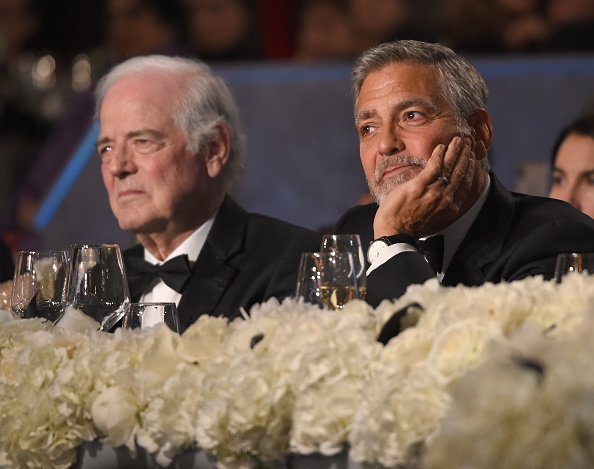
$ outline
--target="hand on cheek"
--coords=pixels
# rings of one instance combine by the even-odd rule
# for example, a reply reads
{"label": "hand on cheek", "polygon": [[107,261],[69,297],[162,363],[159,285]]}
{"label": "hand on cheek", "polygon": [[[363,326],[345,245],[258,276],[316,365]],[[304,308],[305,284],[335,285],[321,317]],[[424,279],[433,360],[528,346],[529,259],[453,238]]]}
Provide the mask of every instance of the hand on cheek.
{"label": "hand on cheek", "polygon": [[417,238],[432,235],[442,230],[458,218],[468,206],[468,202],[473,202],[478,196],[477,187],[481,184],[475,156],[471,148],[473,144],[472,139],[455,136],[447,147],[441,143],[435,148],[424,169],[414,178],[397,186],[384,200],[379,208],[374,221],[374,237],[398,234],[408,234]]}

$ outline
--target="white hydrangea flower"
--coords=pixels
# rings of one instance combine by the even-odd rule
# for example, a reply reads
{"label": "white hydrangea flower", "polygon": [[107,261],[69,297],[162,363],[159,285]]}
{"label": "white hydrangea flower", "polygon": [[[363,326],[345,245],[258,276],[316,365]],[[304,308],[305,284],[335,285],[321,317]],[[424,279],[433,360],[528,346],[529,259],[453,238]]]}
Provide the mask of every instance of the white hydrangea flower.
{"label": "white hydrangea flower", "polygon": [[[594,283],[591,276],[569,274],[559,285],[537,277],[506,284],[444,288],[435,281],[411,287],[397,302],[384,301],[375,311],[362,301],[349,302],[341,311],[326,311],[294,299],[271,300],[253,307],[247,319],[231,321],[204,315],[180,337],[162,326],[143,331],[118,330],[113,334],[63,329],[39,320],[0,320],[0,466],[70,467],[80,442],[99,439],[107,444],[144,447],[161,465],[169,465],[177,453],[199,447],[216,456],[219,467],[284,466],[288,452],[337,454],[349,443],[351,459],[384,465],[418,464],[424,443],[428,445],[427,465],[472,463],[479,467],[590,467],[594,462],[583,441],[594,441],[594,377],[590,364],[594,349]],[[382,347],[375,339],[391,315],[414,303],[401,322],[402,332]]]}

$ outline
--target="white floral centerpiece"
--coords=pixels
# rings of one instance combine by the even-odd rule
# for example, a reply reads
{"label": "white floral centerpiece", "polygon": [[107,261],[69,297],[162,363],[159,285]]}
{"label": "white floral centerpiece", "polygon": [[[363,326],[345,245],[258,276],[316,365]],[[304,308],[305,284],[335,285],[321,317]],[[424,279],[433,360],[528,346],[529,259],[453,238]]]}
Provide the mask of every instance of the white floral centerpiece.
{"label": "white floral centerpiece", "polygon": [[[499,465],[502,448],[521,449],[508,443],[516,438],[534,446],[530,452],[559,451],[573,435],[575,446],[584,439],[594,441],[594,411],[584,412],[594,397],[594,373],[584,374],[593,351],[584,332],[594,330],[594,278],[575,274],[558,284],[534,278],[508,284],[446,288],[433,281],[412,288],[396,302],[385,302],[374,310],[362,301],[349,302],[341,312],[329,312],[292,300],[271,300],[252,309],[249,318],[230,322],[204,315],[180,337],[163,326],[141,331],[118,330],[113,335],[93,331],[77,332],[31,320],[0,320],[0,464],[9,467],[67,467],[74,462],[78,445],[94,439],[115,447],[143,448],[165,467],[181,452],[198,448],[214,456],[219,467],[284,466],[288,453],[334,455],[348,448],[350,459],[388,467],[419,464],[419,457],[430,467],[441,467],[451,447],[480,434],[482,447],[472,457],[460,450],[453,468],[468,460],[480,468]],[[383,347],[376,339],[383,325],[397,311],[415,302],[401,322],[404,330]],[[538,448],[536,440],[552,422],[540,414],[553,407],[556,421],[564,418],[562,428]],[[594,463],[594,450],[578,459],[558,457],[555,462],[580,461]],[[523,421],[541,423],[531,430],[522,429]],[[500,424],[499,434],[489,435],[494,424]],[[572,378],[572,370],[581,374]]]}

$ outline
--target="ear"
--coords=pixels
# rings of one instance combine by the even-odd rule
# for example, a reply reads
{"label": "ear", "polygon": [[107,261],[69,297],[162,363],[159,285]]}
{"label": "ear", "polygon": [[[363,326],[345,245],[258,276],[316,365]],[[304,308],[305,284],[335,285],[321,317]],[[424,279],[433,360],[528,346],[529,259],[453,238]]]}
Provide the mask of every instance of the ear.
{"label": "ear", "polygon": [[491,119],[489,113],[483,109],[477,109],[468,117],[468,123],[472,130],[472,135],[474,143],[474,149],[475,155],[478,160],[481,160],[486,157],[493,137],[493,128]]}
{"label": "ear", "polygon": [[215,133],[213,138],[207,147],[205,162],[208,175],[212,178],[218,177],[223,171],[228,161],[230,152],[230,141],[231,139],[228,127],[224,123],[215,124]]}

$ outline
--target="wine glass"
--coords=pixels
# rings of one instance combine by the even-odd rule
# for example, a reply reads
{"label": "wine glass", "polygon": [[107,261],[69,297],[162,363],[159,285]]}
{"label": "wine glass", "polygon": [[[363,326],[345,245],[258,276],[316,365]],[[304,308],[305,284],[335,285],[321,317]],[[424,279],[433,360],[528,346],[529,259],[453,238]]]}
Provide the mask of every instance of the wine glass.
{"label": "wine glass", "polygon": [[19,251],[13,281],[11,299],[11,309],[21,318],[28,318],[39,317],[54,322],[60,319],[63,313],[63,303],[65,292],[66,277],[68,270],[68,262],[64,251],[55,251]]}
{"label": "wine glass", "polygon": [[71,246],[70,254],[71,258],[70,271],[67,284],[66,303],[65,315],[73,315],[77,312],[88,316],[97,322],[99,330],[108,331],[123,317],[127,306],[130,302],[130,296],[120,249],[117,244],[76,245]]}
{"label": "wine glass", "polygon": [[591,274],[594,274],[594,253],[562,253],[557,255],[554,278],[557,283],[560,283],[565,275],[571,272],[583,272]]}
{"label": "wine glass", "polygon": [[364,300],[366,296],[366,269],[365,258],[360,239],[359,234],[324,234],[322,240],[320,252],[348,252],[352,253],[359,292],[359,298]]}
{"label": "wine glass", "polygon": [[309,303],[316,304],[325,309],[342,309],[347,302],[355,298],[359,298],[359,293],[353,258],[350,252],[339,252],[335,253],[303,253],[300,262],[298,280],[296,288],[296,296]]}
{"label": "wine glass", "polygon": [[172,330],[178,333],[180,332],[180,322],[175,303],[144,302],[146,303],[130,303],[123,318],[122,325],[123,329],[145,328],[164,323]]}

